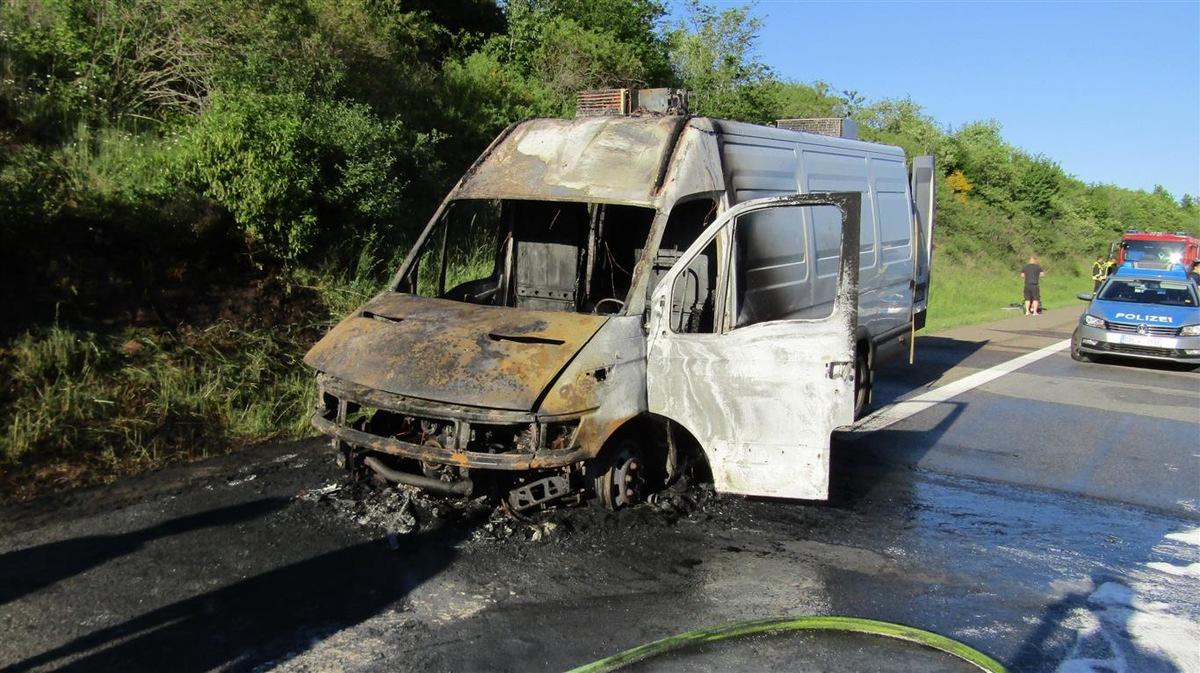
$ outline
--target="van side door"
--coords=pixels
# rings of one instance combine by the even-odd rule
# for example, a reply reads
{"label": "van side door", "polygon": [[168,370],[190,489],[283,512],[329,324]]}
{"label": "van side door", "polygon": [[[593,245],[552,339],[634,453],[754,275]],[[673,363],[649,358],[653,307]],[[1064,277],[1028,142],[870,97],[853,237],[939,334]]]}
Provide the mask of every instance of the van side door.
{"label": "van side door", "polygon": [[[835,428],[852,424],[854,413],[854,349],[861,193],[795,195],[750,201],[732,208],[706,230],[658,285],[651,300],[647,354],[647,399],[649,410],[679,423],[697,439],[707,457],[717,491],[759,496],[814,499],[828,498],[830,438]],[[842,223],[841,253],[835,301],[820,315],[812,315],[810,284],[816,276],[805,243],[818,209],[833,209]],[[692,283],[710,297],[706,318],[686,322],[672,317],[672,297],[695,292]]]}

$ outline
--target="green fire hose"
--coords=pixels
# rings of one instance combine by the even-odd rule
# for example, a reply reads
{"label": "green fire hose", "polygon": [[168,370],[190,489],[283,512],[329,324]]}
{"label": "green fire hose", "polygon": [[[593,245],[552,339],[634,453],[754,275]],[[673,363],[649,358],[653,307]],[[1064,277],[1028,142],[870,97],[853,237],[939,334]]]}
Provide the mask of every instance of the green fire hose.
{"label": "green fire hose", "polygon": [[568,673],[605,673],[617,670],[627,665],[689,645],[712,643],[720,640],[756,634],[808,630],[853,632],[886,637],[919,644],[948,654],[974,665],[986,673],[1006,673],[1004,667],[988,656],[955,640],[930,632],[898,624],[859,618],[810,616],[794,618],[776,618],[735,623],[687,632],[650,643],[568,671]]}

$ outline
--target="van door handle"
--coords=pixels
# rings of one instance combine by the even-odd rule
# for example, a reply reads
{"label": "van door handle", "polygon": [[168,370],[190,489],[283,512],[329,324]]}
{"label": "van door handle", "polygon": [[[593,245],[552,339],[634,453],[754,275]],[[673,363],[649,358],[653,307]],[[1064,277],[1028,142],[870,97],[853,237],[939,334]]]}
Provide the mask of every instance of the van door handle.
{"label": "van door handle", "polygon": [[835,380],[839,379],[846,380],[850,380],[852,371],[852,363],[848,361],[840,361],[838,362],[831,362],[827,363],[827,377]]}

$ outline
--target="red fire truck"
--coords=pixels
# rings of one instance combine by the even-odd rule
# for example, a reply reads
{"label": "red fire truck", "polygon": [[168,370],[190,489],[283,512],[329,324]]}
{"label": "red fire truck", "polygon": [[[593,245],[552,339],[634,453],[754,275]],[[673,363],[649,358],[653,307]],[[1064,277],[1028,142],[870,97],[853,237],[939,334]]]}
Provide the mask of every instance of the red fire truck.
{"label": "red fire truck", "polygon": [[1130,229],[1122,238],[1116,250],[1116,263],[1118,267],[1126,261],[1157,262],[1168,264],[1182,264],[1188,269],[1200,256],[1200,239],[1183,232],[1168,233],[1160,232],[1144,232]]}

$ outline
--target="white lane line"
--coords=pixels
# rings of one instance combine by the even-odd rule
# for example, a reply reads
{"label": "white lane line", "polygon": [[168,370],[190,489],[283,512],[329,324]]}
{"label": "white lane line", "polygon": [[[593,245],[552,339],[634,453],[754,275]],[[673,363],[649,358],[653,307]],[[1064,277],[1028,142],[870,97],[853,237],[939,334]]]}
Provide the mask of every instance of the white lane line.
{"label": "white lane line", "polygon": [[855,424],[847,439],[857,439],[867,434],[880,430],[947,401],[954,397],[990,382],[1025,366],[1068,348],[1070,344],[1070,338],[963,378],[912,398],[900,401],[882,408],[868,415]]}

